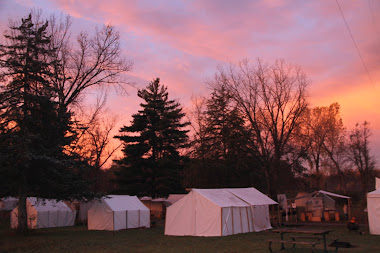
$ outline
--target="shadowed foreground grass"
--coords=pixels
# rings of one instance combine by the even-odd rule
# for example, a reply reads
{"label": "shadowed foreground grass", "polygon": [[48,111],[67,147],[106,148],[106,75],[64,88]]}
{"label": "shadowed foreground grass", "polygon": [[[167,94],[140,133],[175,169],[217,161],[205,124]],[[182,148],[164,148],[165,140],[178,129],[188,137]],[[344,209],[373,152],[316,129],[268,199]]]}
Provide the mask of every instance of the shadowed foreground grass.
{"label": "shadowed foreground grass", "polygon": [[[100,252],[211,252],[222,252],[226,253],[239,252],[269,252],[266,240],[272,238],[279,238],[279,235],[268,231],[257,233],[251,233],[220,237],[183,237],[165,236],[163,226],[159,226],[149,229],[136,229],[113,232],[105,231],[88,231],[85,226],[79,226],[62,228],[46,229],[41,229],[33,231],[27,236],[18,235],[7,227],[3,225],[0,229],[0,253],[11,252],[89,252],[93,253]],[[348,249],[339,249],[339,252],[380,252],[380,236],[376,236],[367,234],[361,235],[358,233],[348,231],[345,227],[339,226],[328,226],[328,228],[335,230],[328,235],[328,242],[329,244],[335,239],[349,242],[356,247]],[[311,247],[307,246],[297,245],[297,249],[289,249],[280,252],[311,252]],[[318,252],[322,252],[323,246],[319,244],[316,248]],[[279,251],[280,245],[276,243],[272,249]],[[333,252],[334,248],[329,247],[329,251]]]}

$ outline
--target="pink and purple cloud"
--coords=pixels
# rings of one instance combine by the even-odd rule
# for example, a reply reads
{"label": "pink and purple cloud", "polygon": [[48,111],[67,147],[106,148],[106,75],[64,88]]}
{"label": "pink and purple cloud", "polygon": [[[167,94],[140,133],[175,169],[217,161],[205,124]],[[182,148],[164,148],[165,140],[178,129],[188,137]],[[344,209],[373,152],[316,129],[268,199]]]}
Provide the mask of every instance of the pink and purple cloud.
{"label": "pink and purple cloud", "polygon": [[[326,106],[337,101],[341,106],[342,117],[346,126],[351,129],[356,122],[369,121],[373,130],[372,145],[374,154],[380,153],[380,101],[377,97],[380,87],[380,10],[380,2],[375,0],[363,1],[339,1],[340,5],[367,69],[368,74],[364,67],[342,17],[336,1],[270,0],[243,1],[201,0],[186,1],[152,0],[133,1],[113,0],[55,0],[1,0],[0,5],[0,27],[2,31],[7,28],[8,18],[20,18],[26,15],[31,8],[41,8],[44,14],[57,13],[70,14],[74,19],[73,25],[74,33],[83,30],[91,30],[97,25],[112,23],[120,32],[125,53],[134,63],[134,69],[130,76],[138,88],[144,88],[154,77],[160,77],[163,83],[168,86],[171,97],[177,99],[185,106],[190,106],[190,98],[195,95],[209,93],[205,81],[212,78],[218,65],[235,63],[244,58],[255,60],[258,56],[269,63],[278,58],[300,65],[312,82],[310,87],[311,103],[315,106]],[[135,90],[131,89],[129,98],[121,97],[109,101],[109,107],[123,117],[122,124],[128,124],[132,114],[137,112],[139,102]]]}

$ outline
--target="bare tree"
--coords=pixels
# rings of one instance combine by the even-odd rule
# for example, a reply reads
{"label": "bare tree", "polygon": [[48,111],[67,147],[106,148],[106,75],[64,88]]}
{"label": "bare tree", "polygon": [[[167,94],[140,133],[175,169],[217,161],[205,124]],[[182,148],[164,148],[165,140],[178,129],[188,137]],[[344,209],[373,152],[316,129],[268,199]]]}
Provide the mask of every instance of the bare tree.
{"label": "bare tree", "polygon": [[369,139],[371,136],[371,130],[367,121],[362,124],[356,124],[356,127],[349,133],[348,148],[348,157],[352,164],[356,167],[359,172],[364,194],[366,194],[368,191],[369,178],[373,175],[376,163],[374,157],[370,155],[369,143]]}
{"label": "bare tree", "polygon": [[276,194],[276,186],[279,182],[278,176],[279,170],[283,161],[289,158],[290,148],[290,144],[294,136],[294,131],[301,123],[301,115],[307,107],[307,95],[306,90],[309,82],[305,75],[298,66],[288,64],[283,60],[277,60],[271,65],[265,64],[259,59],[255,65],[249,64],[248,60],[244,60],[237,66],[230,65],[227,69],[220,68],[214,79],[210,84],[215,87],[224,85],[240,110],[244,114],[250,125],[251,129],[255,135],[256,151],[262,157],[265,167],[267,190],[271,195]]}
{"label": "bare tree", "polygon": [[120,46],[120,35],[113,25],[105,25],[100,28],[96,28],[94,34],[90,35],[85,32],[81,32],[76,38],[76,44],[72,43],[69,30],[72,24],[70,16],[57,18],[54,14],[49,18],[49,27],[52,38],[51,43],[51,47],[57,49],[53,59],[56,63],[54,66],[54,71],[55,75],[52,81],[59,93],[59,101],[61,105],[67,107],[79,101],[85,90],[91,87],[103,87],[106,85],[116,85],[124,89],[123,84],[129,84],[123,75],[127,72],[131,71],[133,65],[131,61],[123,57],[122,50]]}
{"label": "bare tree", "polygon": [[[55,53],[50,55],[50,59],[53,75],[50,80],[57,92],[57,100],[61,108],[76,112],[72,116],[76,125],[76,131],[79,138],[67,148],[67,152],[75,152],[82,155],[92,167],[92,174],[96,174],[105,165],[120,146],[111,140],[111,133],[116,123],[117,118],[104,110],[106,103],[109,86],[113,86],[126,92],[126,85],[133,85],[127,81],[125,74],[132,70],[133,63],[124,56],[120,44],[120,35],[113,25],[105,25],[95,28],[93,35],[82,31],[74,40],[71,36],[70,30],[72,23],[71,17],[62,15],[58,16],[53,14],[48,20],[48,33],[50,37],[50,46]],[[89,105],[84,106],[82,102],[86,95],[88,90],[93,90],[97,97],[96,103],[92,109]],[[42,19],[42,10],[32,10],[37,29]]]}
{"label": "bare tree", "polygon": [[346,168],[347,163],[346,148],[346,130],[344,126],[341,118],[339,114],[340,107],[338,103],[334,103],[329,106],[325,116],[324,124],[326,129],[328,129],[325,140],[322,142],[323,148],[326,153],[328,158],[325,161],[324,165],[339,176],[340,180],[340,190],[346,193],[346,182],[344,172]]}
{"label": "bare tree", "polygon": [[[334,103],[328,106],[315,107],[311,109],[309,108],[305,111],[304,118],[305,123],[301,130],[302,141],[304,146],[307,147],[308,160],[309,166],[311,173],[315,173],[316,181],[315,187],[319,189],[322,187],[321,182],[322,175],[321,172],[321,167],[325,160],[330,158],[325,149],[328,138],[331,140],[337,132],[336,127],[337,122],[341,122],[339,115],[339,104]],[[334,155],[331,156],[334,158]]]}

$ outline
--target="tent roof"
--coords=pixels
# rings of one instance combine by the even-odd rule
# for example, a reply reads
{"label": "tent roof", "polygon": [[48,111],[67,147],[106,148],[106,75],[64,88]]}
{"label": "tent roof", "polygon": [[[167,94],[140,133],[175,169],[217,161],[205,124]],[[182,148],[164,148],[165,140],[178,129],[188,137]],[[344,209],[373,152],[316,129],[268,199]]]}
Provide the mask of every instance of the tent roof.
{"label": "tent roof", "polygon": [[156,198],[151,200],[153,202],[164,202],[168,200],[164,198]]}
{"label": "tent roof", "polygon": [[256,189],[252,187],[250,188],[236,188],[226,189],[229,191],[233,194],[241,199],[242,199],[247,202],[251,205],[268,205],[277,204],[277,202],[276,202],[267,196]]}
{"label": "tent roof", "polygon": [[230,206],[239,207],[247,207],[251,205],[263,205],[278,204],[254,188],[226,188],[224,189],[193,189],[193,191],[198,193],[205,197],[214,203],[221,207],[232,207]]}
{"label": "tent roof", "polygon": [[53,199],[41,199],[34,197],[28,197],[27,199],[31,204],[37,211],[70,211],[71,213],[71,209],[62,201],[58,201]]}
{"label": "tent roof", "polygon": [[232,207],[230,206],[239,207],[248,207],[249,205],[248,203],[240,199],[234,195],[226,189],[193,189],[192,191],[200,194],[217,205],[221,207]]}
{"label": "tent roof", "polygon": [[149,210],[136,196],[120,195],[108,195],[107,197],[103,198],[103,201],[114,211],[135,210]]}
{"label": "tent roof", "polygon": [[380,189],[377,189],[377,190],[367,193],[367,197],[380,197]]}
{"label": "tent roof", "polygon": [[337,194],[321,190],[319,190],[319,192],[324,194],[327,195],[334,196],[332,197],[344,198],[348,199],[352,197]]}
{"label": "tent roof", "polygon": [[290,199],[287,200],[295,200],[304,198],[308,197],[312,198],[314,196],[319,193],[323,193],[322,194],[331,196],[341,198],[349,199],[352,197],[337,194],[321,190],[317,191],[315,191],[311,193],[306,194],[301,196],[297,196],[299,195],[297,194],[296,198]]}
{"label": "tent roof", "polygon": [[6,197],[4,197],[0,199],[0,201],[17,201],[20,199],[10,196]]}

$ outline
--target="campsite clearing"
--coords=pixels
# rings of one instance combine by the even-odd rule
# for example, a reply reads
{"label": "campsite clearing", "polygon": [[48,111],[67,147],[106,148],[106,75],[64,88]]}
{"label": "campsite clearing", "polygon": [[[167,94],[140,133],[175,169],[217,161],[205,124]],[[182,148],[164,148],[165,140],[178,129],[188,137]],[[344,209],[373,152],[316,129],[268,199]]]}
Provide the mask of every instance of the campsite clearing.
{"label": "campsite clearing", "polygon": [[[164,235],[163,221],[159,220],[155,228],[145,229],[136,229],[116,231],[88,231],[85,226],[80,226],[60,228],[52,228],[35,230],[28,236],[23,236],[15,235],[13,231],[9,230],[9,223],[3,224],[0,229],[0,252],[90,252],[94,253],[105,252],[220,252],[228,253],[237,252],[268,252],[268,245],[267,240],[273,238],[273,233],[269,231],[257,232],[220,237],[191,237],[187,236],[181,237]],[[339,225],[327,227],[334,230],[328,236],[328,245],[335,239],[349,242],[356,247],[354,248],[338,250],[340,252],[380,252],[380,247],[378,243],[379,236],[367,234],[362,235],[348,230],[345,226]],[[290,249],[281,252],[310,252],[310,246],[301,246],[294,249]],[[323,245],[316,245],[316,252],[323,252]],[[272,250],[278,252],[280,245],[275,245]],[[334,247],[328,247],[329,251],[335,251]]]}

